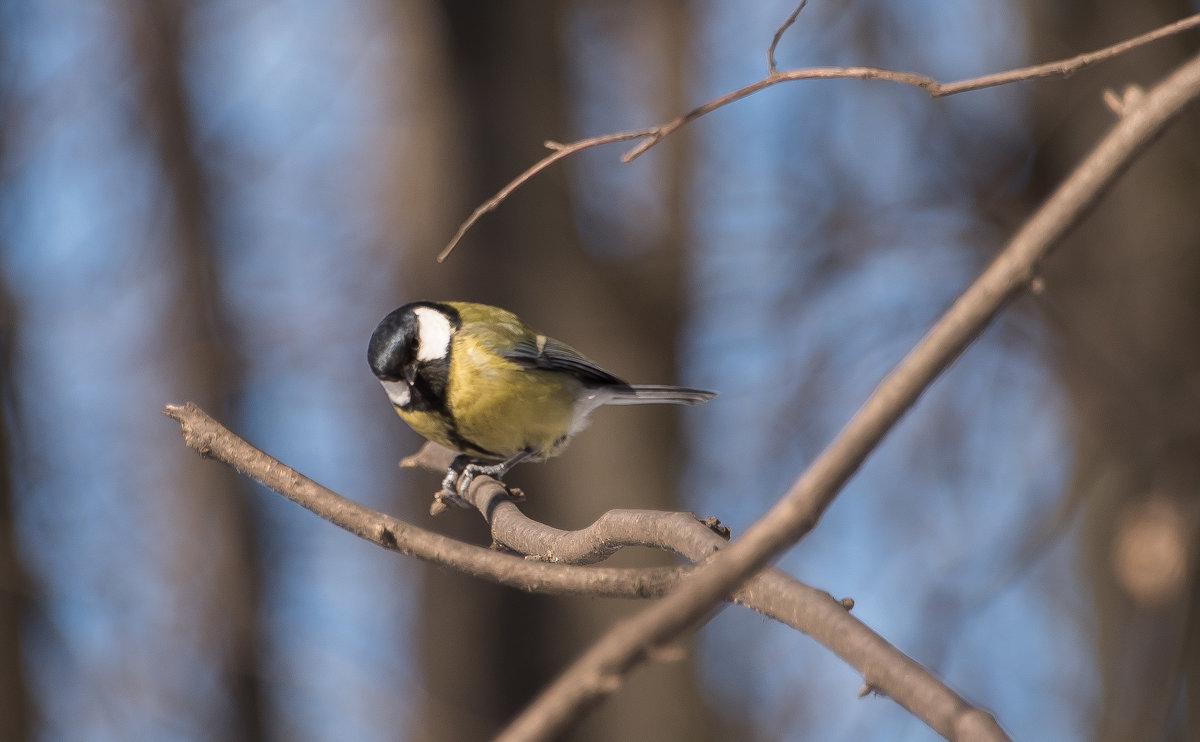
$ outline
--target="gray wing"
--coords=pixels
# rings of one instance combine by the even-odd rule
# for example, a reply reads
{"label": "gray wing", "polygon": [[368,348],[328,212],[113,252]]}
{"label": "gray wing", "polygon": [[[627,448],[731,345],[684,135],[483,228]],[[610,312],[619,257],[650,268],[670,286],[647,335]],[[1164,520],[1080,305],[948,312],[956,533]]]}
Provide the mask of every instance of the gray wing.
{"label": "gray wing", "polygon": [[506,358],[523,367],[555,371],[571,374],[587,385],[606,385],[628,386],[624,381],[600,367],[565,344],[551,338],[539,335],[534,339],[521,340],[510,350],[503,354]]}

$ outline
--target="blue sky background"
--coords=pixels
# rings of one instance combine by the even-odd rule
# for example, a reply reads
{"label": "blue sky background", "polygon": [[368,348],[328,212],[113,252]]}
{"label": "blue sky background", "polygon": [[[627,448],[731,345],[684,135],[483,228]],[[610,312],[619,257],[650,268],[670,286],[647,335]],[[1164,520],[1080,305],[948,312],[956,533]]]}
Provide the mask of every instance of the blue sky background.
{"label": "blue sky background", "polygon": [[[206,514],[177,492],[181,472],[199,465],[158,410],[189,397],[186,374],[164,350],[178,339],[162,321],[187,278],[168,256],[161,168],[134,114],[137,70],[113,5],[46,0],[5,5],[2,92],[9,106],[0,213],[0,271],[19,312],[15,404],[18,552],[34,583],[38,620],[25,648],[27,673],[40,714],[38,740],[220,740],[227,703],[207,633],[179,576],[209,569],[202,548]],[[1020,192],[1029,86],[1009,86],[932,102],[918,90],[876,82],[818,81],[778,86],[697,121],[686,131],[695,157],[685,189],[688,306],[680,377],[722,394],[686,423],[691,450],[682,487],[691,509],[720,517],[738,534],[768,507],[1003,242],[1007,232],[979,206],[984,183],[997,210]],[[442,245],[407,243],[380,214],[378,139],[417,130],[422,111],[405,104],[406,55],[391,48],[397,15],[379,0],[326,3],[294,0],[257,4],[200,3],[188,26],[187,82],[205,169],[221,188],[214,209],[223,313],[240,341],[230,352],[246,376],[232,428],[300,471],[369,506],[393,510],[406,493],[394,468],[396,428],[362,356],[377,317],[403,301],[391,279],[401,260],[431,258]],[[817,528],[779,564],[808,583],[856,601],[855,615],[998,717],[1015,739],[1084,739],[1097,692],[1072,522],[1058,500],[1072,456],[1064,401],[1043,357],[1047,337],[1026,300],[1011,308],[926,395],[841,495]],[[265,603],[260,629],[272,733],[288,740],[395,739],[421,690],[409,645],[417,591],[414,565],[341,532],[273,495],[256,493],[248,506],[271,527],[262,549]],[[711,702],[759,721],[763,738],[929,740],[936,735],[885,698],[857,699],[858,675],[807,637],[739,609],[728,609],[700,633],[696,644]],[[983,0],[840,4],[814,1],[778,48],[779,66],[873,64],[960,79],[1029,62],[1020,7]],[[531,143],[639,127],[663,118],[656,92],[662,52],[613,32],[636,22],[637,7],[580,3],[562,33],[575,100],[571,132],[529,131]],[[627,260],[622,244],[644,244],[665,227],[654,150],[629,166],[610,148],[569,163],[579,234],[587,248]],[[687,101],[699,103],[764,75],[766,45],[791,5],[697,2],[685,66]]]}

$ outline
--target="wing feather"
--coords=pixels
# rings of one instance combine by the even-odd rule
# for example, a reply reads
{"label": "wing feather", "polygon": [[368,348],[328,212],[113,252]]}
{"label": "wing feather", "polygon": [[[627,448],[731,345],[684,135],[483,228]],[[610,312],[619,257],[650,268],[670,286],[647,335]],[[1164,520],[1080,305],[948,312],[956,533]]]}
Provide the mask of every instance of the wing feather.
{"label": "wing feather", "polygon": [[506,358],[523,367],[555,371],[571,374],[586,384],[593,385],[609,385],[628,386],[624,381],[605,370],[567,345],[554,339],[539,335],[534,339],[522,339],[510,350],[503,354]]}

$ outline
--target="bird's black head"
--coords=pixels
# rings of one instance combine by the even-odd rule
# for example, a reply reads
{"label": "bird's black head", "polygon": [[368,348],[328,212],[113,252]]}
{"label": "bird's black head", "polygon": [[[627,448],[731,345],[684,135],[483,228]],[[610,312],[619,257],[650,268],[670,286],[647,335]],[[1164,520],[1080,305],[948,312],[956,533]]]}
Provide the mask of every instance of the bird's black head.
{"label": "bird's black head", "polygon": [[393,404],[404,409],[437,409],[445,406],[444,396],[449,373],[451,337],[461,324],[459,314],[451,305],[428,302],[415,302],[403,306],[388,314],[374,330],[368,348],[368,361],[375,376],[381,381]]}
{"label": "bird's black head", "polygon": [[420,343],[419,318],[414,310],[417,305],[407,304],[389,313],[377,326],[373,332],[368,347],[368,360],[374,375],[382,381],[399,381],[405,379],[405,368],[413,368]]}

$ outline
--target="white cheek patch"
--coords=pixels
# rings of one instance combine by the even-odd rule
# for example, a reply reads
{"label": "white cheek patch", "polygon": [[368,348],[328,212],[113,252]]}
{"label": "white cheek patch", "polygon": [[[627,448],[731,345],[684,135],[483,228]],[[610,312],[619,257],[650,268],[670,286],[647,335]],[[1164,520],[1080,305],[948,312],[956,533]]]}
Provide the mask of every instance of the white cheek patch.
{"label": "white cheek patch", "polygon": [[431,361],[443,358],[447,355],[452,332],[452,328],[449,318],[434,308],[421,306],[413,310],[418,319],[418,337],[419,341],[416,358],[420,361]]}
{"label": "white cheek patch", "polygon": [[407,383],[400,381],[380,381],[389,399],[394,405],[402,407],[408,404],[411,399],[411,391]]}

